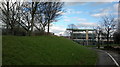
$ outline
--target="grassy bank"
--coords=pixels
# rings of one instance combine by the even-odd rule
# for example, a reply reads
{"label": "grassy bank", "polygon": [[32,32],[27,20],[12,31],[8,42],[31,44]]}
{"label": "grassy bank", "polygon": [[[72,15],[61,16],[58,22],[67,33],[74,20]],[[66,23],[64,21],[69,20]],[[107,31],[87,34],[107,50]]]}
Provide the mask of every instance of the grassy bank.
{"label": "grassy bank", "polygon": [[18,36],[3,36],[2,42],[3,56],[3,62],[2,60],[3,65],[94,65],[96,61],[97,55],[96,56],[96,52],[93,51],[89,49],[88,49],[85,47],[73,42],[72,41],[61,37],[53,36],[33,36],[29,37],[27,36],[23,37],[22,35],[22,37]]}

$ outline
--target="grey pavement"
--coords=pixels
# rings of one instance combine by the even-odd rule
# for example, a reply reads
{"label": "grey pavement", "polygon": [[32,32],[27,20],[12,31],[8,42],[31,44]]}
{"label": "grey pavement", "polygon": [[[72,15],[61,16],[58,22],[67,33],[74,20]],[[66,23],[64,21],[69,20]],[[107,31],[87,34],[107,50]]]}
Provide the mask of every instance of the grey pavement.
{"label": "grey pavement", "polygon": [[[120,65],[120,55],[114,52],[110,51],[99,50],[100,49],[92,48],[94,50],[98,53],[98,61],[97,60],[96,67],[119,67],[115,63],[112,58],[107,53],[109,53],[117,62]],[[108,52],[106,53],[106,52]]]}
{"label": "grey pavement", "polygon": [[98,54],[98,61],[96,65],[101,66],[109,65],[112,66],[116,66],[114,62],[104,51],[100,50],[96,50]]}
{"label": "grey pavement", "polygon": [[111,56],[112,54],[112,57],[116,60],[119,65],[120,65],[120,54],[116,53],[118,52],[109,51],[105,51],[108,52]]}

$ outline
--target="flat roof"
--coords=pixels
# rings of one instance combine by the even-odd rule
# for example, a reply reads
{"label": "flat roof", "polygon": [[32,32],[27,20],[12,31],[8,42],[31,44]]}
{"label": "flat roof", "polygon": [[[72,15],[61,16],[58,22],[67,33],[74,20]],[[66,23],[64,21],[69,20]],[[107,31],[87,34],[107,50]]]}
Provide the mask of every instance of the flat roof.
{"label": "flat roof", "polygon": [[86,31],[86,30],[90,31],[94,31],[96,29],[65,29],[68,30],[79,31]]}

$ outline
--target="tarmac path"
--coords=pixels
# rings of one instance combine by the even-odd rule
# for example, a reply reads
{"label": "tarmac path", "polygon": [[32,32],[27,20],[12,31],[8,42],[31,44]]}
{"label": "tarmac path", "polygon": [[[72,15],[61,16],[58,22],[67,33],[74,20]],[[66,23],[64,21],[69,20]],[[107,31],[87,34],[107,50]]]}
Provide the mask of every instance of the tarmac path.
{"label": "tarmac path", "polygon": [[97,49],[93,48],[93,50],[95,50],[98,54],[98,62],[96,63],[96,67],[120,67],[120,54],[116,53],[112,51],[109,51]]}

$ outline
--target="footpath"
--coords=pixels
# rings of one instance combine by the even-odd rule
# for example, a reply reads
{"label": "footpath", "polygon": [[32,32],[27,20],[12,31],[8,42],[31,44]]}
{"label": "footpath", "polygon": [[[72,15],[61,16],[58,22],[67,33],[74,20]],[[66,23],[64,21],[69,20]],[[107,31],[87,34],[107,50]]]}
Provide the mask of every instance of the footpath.
{"label": "footpath", "polygon": [[117,53],[113,51],[103,50],[102,50],[95,48],[89,48],[95,50],[97,52],[98,56],[98,60],[96,66],[97,67],[120,67],[120,54]]}

